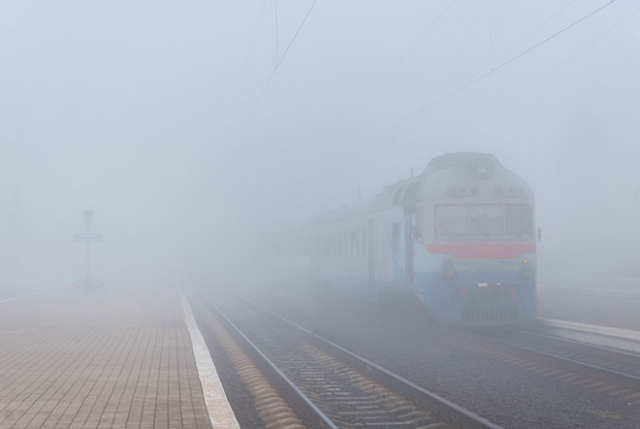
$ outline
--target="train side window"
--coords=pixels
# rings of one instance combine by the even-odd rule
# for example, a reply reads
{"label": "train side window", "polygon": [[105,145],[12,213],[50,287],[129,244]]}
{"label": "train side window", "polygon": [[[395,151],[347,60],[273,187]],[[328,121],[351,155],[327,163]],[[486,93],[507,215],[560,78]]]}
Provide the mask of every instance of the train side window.
{"label": "train side window", "polygon": [[392,226],[392,246],[393,254],[396,255],[399,253],[400,243],[400,227],[399,223],[394,223]]}
{"label": "train side window", "polygon": [[363,230],[363,255],[366,256],[368,255],[368,244],[367,231],[365,230]]}
{"label": "train side window", "polygon": [[343,233],[341,234],[342,240],[342,252],[343,256],[347,256],[348,254],[347,235],[347,233]]}
{"label": "train side window", "polygon": [[365,258],[368,253],[367,242],[367,234],[366,229],[363,229],[362,232],[362,253]]}
{"label": "train side window", "polygon": [[349,252],[348,241],[348,232],[347,234],[346,232],[342,234],[343,242],[343,256],[348,256]]}
{"label": "train side window", "polygon": [[355,230],[351,232],[352,240],[352,255],[354,256],[358,256],[359,252],[359,248],[358,235],[357,230]]}
{"label": "train side window", "polygon": [[348,232],[346,232],[343,234],[344,244],[344,255],[347,256],[349,255],[349,249]]}
{"label": "train side window", "polygon": [[347,233],[342,233],[342,247],[343,251],[342,252],[343,256],[347,256],[348,254],[348,248],[347,237]]}
{"label": "train side window", "polygon": [[420,239],[422,235],[423,227],[423,220],[424,212],[423,207],[418,207],[416,211],[415,222],[414,228],[413,235],[415,239]]}

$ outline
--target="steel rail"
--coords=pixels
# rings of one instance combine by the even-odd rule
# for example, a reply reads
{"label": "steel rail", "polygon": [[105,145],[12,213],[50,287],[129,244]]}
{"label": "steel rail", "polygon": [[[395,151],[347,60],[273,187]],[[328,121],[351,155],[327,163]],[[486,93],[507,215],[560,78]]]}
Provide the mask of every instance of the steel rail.
{"label": "steel rail", "polygon": [[[533,348],[514,344],[506,340],[502,340],[475,333],[465,330],[467,334],[482,341],[485,346],[488,343],[498,348],[502,348],[507,353],[519,355],[520,357],[529,358],[533,357],[538,360],[579,373],[597,378],[634,390],[640,391],[640,377],[600,366],[584,362],[544,351],[537,350]],[[561,341],[567,341],[566,344],[575,349],[582,348],[584,352],[588,348],[590,352],[601,353],[609,353],[608,357],[615,356],[621,359],[634,359],[636,365],[640,360],[639,356],[613,350],[576,342],[571,340],[558,339],[557,337],[550,337],[551,339]],[[525,332],[528,334],[537,335],[541,338],[548,337],[544,335],[523,331],[515,330],[520,333]]]}
{"label": "steel rail", "polygon": [[208,297],[203,297],[205,301],[210,307],[216,313],[232,335],[238,342],[240,346],[259,368],[267,379],[275,386],[287,395],[292,401],[290,404],[292,408],[303,420],[306,424],[315,429],[339,429],[304,393],[262,352]]}
{"label": "steel rail", "polygon": [[245,302],[255,308],[277,319],[287,325],[294,328],[316,346],[336,358],[400,395],[427,409],[440,418],[456,426],[471,429],[497,429],[501,427],[474,413],[380,366],[318,335],[288,319],[246,298],[240,298]]}

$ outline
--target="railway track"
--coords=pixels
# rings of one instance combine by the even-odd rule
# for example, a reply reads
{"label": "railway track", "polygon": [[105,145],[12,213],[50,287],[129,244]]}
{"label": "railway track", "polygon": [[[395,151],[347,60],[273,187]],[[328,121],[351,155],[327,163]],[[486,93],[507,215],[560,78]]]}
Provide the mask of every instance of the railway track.
{"label": "railway track", "polygon": [[640,392],[640,354],[547,334],[526,328],[506,327],[466,331],[471,335],[494,347],[502,348],[507,352],[543,362],[629,389]]}
{"label": "railway track", "polygon": [[220,298],[203,297],[212,315],[217,318],[258,369],[282,395],[289,405],[307,426],[317,428],[406,428],[441,429],[454,427],[479,429],[498,428],[495,424],[431,392],[424,389],[349,351],[250,301],[230,297]]}

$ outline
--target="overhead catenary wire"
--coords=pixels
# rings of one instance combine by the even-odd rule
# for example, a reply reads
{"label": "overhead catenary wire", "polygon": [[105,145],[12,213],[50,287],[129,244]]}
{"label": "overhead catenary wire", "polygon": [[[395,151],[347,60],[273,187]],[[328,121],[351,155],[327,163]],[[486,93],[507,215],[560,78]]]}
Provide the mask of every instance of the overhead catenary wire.
{"label": "overhead catenary wire", "polygon": [[318,0],[313,0],[312,4],[308,10],[290,42],[284,52],[280,60],[279,61],[278,66],[284,60],[298,36],[314,8]]}
{"label": "overhead catenary wire", "polygon": [[490,75],[496,72],[547,43],[565,32],[595,15],[615,3],[618,0],[609,0],[609,2],[599,7],[558,31],[525,50],[483,73],[470,81],[441,97],[429,105],[413,114],[398,122],[388,129],[387,132],[392,132],[406,123],[451,98],[464,91]]}
{"label": "overhead catenary wire", "polygon": [[260,12],[258,21],[253,32],[252,38],[250,44],[243,66],[242,71],[240,74],[240,79],[244,75],[254,47],[257,36],[264,14],[266,8],[267,0],[263,0],[262,7]]}
{"label": "overhead catenary wire", "polygon": [[564,61],[553,68],[546,73],[535,82],[537,83],[545,79],[552,74],[570,62],[577,57],[590,48],[599,41],[607,36],[625,22],[627,21],[640,11],[640,7],[638,7],[621,19],[608,29],[579,50]]}
{"label": "overhead catenary wire", "polygon": [[[259,15],[258,20],[253,31],[252,36],[248,50],[241,70],[237,77],[237,83],[240,87],[244,78],[246,74],[248,65],[254,48],[257,37],[257,35],[263,19],[265,10],[266,10],[267,0],[263,0]],[[248,111],[248,96],[246,100]]]}
{"label": "overhead catenary wire", "polygon": [[368,90],[370,90],[374,87],[392,70],[413,50],[424,37],[428,35],[441,19],[450,8],[455,4],[457,0],[450,0],[446,7],[440,11],[440,12],[427,28],[415,39],[411,43],[405,51],[398,57],[369,85]]}
{"label": "overhead catenary wire", "polygon": [[495,62],[495,56],[494,37],[494,33],[493,10],[493,4],[492,0],[488,0],[489,8],[489,27],[490,45],[490,49],[491,67],[494,68]]}
{"label": "overhead catenary wire", "polygon": [[302,21],[291,40],[284,52],[281,58],[277,61],[275,66],[265,84],[262,88],[258,96],[252,106],[249,112],[248,116],[249,118],[261,100],[265,93],[269,85],[276,73],[282,63],[287,56],[290,50],[301,31],[314,8],[318,0],[313,0],[311,5],[304,17]]}
{"label": "overhead catenary wire", "polygon": [[510,51],[517,46],[534,34],[536,33],[554,19],[577,0],[570,0],[562,6],[551,15],[532,30],[522,37],[520,38],[513,44],[506,49],[506,53]]}
{"label": "overhead catenary wire", "polygon": [[274,27],[275,31],[274,54],[274,68],[278,66],[277,65],[279,61],[279,34],[278,17],[277,0],[271,0],[273,1],[274,11]]}

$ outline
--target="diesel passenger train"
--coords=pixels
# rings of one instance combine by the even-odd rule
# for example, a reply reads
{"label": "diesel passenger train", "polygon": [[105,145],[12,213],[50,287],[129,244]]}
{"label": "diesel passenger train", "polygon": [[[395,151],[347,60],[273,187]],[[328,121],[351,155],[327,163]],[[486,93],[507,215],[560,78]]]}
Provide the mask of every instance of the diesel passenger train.
{"label": "diesel passenger train", "polygon": [[372,203],[359,205],[319,217],[304,234],[309,241],[311,265],[314,276],[335,294],[345,294],[375,300],[398,294],[408,295],[422,302],[437,322],[443,325],[478,325],[519,323],[533,321],[536,316],[536,243],[542,231],[535,229],[534,195],[527,183],[514,173],[501,165],[493,155],[477,153],[450,153],[433,159],[420,175],[386,187]]}

